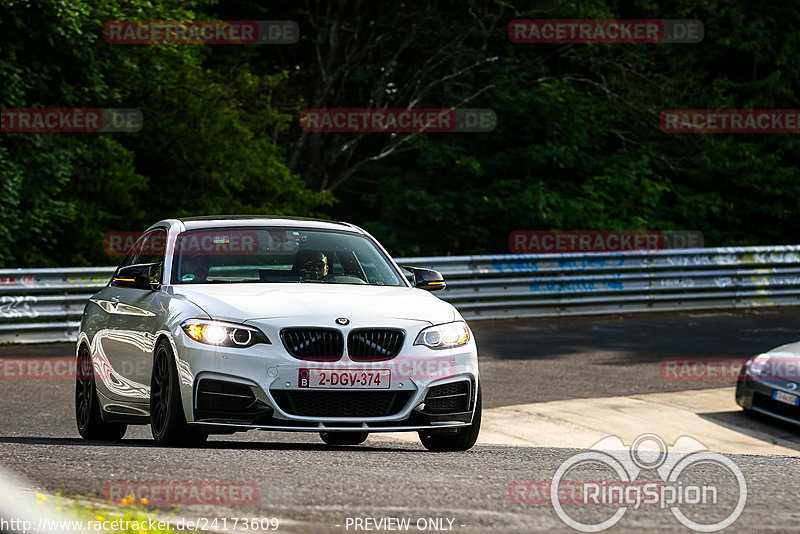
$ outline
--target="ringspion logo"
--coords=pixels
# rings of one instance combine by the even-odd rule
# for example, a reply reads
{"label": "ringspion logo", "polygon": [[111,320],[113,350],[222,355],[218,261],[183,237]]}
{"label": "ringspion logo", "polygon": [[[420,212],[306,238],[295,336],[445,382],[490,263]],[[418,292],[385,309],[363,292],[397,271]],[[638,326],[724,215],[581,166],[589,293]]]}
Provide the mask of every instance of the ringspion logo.
{"label": "ringspion logo", "polygon": [[[646,507],[668,509],[679,523],[692,530],[700,532],[716,532],[731,526],[743,512],[748,496],[747,482],[741,469],[730,457],[710,451],[700,441],[688,436],[679,436],[671,447],[657,434],[641,434],[627,447],[618,436],[610,436],[599,441],[587,449],[571,456],[558,467],[548,485],[546,481],[512,481],[508,488],[510,501],[521,504],[541,504],[549,502],[559,518],[572,529],[582,532],[602,532],[620,523],[625,515]],[[642,477],[645,473],[655,473],[658,478]]]}

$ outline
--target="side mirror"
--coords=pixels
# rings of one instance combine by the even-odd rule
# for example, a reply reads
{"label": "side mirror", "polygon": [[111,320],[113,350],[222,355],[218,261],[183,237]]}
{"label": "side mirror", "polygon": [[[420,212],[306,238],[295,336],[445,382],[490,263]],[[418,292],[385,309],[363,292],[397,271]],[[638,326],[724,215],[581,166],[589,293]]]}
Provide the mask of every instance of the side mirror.
{"label": "side mirror", "polygon": [[112,285],[119,287],[133,288],[147,290],[154,290],[159,287],[160,263],[150,263],[148,264],[140,264],[132,265],[120,268],[114,275],[112,279]]}
{"label": "side mirror", "polygon": [[431,291],[438,291],[446,288],[446,284],[441,273],[435,270],[416,267],[404,266],[400,266],[413,274],[413,281],[414,287]]}

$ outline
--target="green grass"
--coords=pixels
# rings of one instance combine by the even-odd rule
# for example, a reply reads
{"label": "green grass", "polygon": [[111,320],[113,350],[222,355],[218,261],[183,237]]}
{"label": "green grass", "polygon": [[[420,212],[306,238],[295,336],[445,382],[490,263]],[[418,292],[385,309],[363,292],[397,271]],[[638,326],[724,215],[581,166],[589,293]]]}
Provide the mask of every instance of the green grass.
{"label": "green grass", "polygon": [[124,534],[144,534],[159,533],[176,534],[168,524],[177,511],[177,507],[169,517],[165,517],[158,509],[148,509],[146,498],[137,504],[131,496],[116,504],[95,502],[82,500],[78,497],[74,499],[64,498],[59,491],[53,498],[37,492],[37,498],[42,505],[50,504],[65,520],[83,521],[84,523],[93,522],[97,524],[103,524],[103,528],[91,528],[97,532],[110,532]]}

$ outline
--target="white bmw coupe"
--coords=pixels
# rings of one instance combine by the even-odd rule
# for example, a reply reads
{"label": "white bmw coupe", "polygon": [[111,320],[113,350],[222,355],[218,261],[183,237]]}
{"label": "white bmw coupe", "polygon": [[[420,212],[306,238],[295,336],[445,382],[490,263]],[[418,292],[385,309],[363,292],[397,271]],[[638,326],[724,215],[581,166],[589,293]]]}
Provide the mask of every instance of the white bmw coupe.
{"label": "white bmw coupe", "polygon": [[76,416],[80,435],[88,439],[121,440],[129,424],[150,424],[154,439],[161,444],[200,444],[211,434],[225,434],[254,429],[315,432],[329,445],[358,445],[372,432],[417,431],[424,447],[435,452],[469,450],[477,440],[481,419],[481,396],[476,345],[471,331],[455,307],[429,293],[446,287],[440,272],[397,265],[376,240],[359,227],[344,223],[299,218],[237,217],[190,218],[158,222],[145,231],[118,267],[108,285],[90,299],[83,313],[77,345]]}

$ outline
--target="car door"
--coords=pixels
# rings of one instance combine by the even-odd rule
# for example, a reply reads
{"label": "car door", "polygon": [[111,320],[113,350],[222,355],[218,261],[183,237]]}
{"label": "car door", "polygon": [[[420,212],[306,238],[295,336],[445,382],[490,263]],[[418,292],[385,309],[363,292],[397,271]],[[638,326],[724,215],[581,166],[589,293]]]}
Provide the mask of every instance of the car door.
{"label": "car door", "polygon": [[[162,304],[163,293],[159,291],[117,286],[112,281],[106,292],[107,300],[101,305],[107,314],[106,328],[102,332],[98,345],[102,347],[101,361],[104,357],[109,371],[100,373],[106,395],[111,399],[147,403],[149,399],[149,391],[153,352],[157,333],[164,323],[165,308]],[[159,228],[146,233],[138,240],[131,253],[120,266],[148,263],[159,263],[156,275],[156,281],[162,282],[161,277],[164,271],[164,245],[166,241],[166,230]]]}

